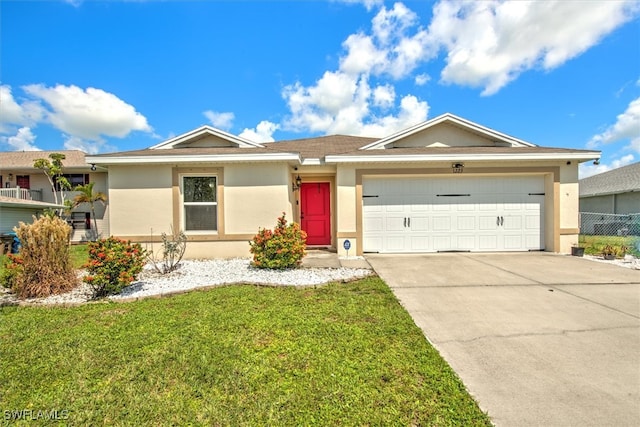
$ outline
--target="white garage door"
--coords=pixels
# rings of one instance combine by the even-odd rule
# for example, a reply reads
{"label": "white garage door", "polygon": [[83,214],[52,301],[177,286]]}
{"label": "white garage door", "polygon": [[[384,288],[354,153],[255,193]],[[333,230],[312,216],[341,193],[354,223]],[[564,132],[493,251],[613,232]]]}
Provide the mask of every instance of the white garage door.
{"label": "white garage door", "polygon": [[365,252],[426,252],[449,251],[523,251],[544,249],[543,231],[544,193],[544,178],[539,176],[475,177],[464,177],[412,178],[365,178],[363,182],[363,248]]}

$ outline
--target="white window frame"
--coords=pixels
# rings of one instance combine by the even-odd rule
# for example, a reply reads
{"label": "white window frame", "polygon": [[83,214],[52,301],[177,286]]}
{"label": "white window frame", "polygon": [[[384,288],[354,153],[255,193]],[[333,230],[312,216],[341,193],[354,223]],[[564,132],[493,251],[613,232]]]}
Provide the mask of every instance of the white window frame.
{"label": "white window frame", "polygon": [[[219,180],[218,174],[196,173],[185,173],[183,174],[179,174],[180,192],[180,206],[181,226],[185,233],[186,234],[200,235],[207,234],[218,234],[219,226],[218,192]],[[215,188],[216,202],[184,202],[184,178],[198,178],[200,177],[215,177]],[[188,206],[216,206],[216,219],[215,230],[186,230],[186,216],[185,207]]]}

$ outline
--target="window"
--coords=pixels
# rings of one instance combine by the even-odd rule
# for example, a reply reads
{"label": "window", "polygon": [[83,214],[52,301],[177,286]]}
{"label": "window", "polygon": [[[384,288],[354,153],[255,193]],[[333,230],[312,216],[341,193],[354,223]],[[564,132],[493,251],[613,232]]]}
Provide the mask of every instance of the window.
{"label": "window", "polygon": [[[79,185],[84,185],[89,183],[89,174],[63,174],[62,176],[67,179],[70,185],[70,189],[73,190]],[[55,185],[56,191],[60,191],[60,186],[56,181]]]}
{"label": "window", "polygon": [[183,222],[185,231],[217,231],[217,199],[216,195],[217,187],[217,178],[214,176],[183,176],[182,180],[183,200]]}

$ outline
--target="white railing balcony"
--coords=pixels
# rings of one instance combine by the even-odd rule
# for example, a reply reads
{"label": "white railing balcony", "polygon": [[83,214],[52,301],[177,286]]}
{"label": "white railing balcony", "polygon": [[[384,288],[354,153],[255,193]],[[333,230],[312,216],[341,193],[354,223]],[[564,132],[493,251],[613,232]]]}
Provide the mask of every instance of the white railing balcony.
{"label": "white railing balcony", "polygon": [[0,196],[5,197],[25,200],[42,201],[42,190],[34,190],[26,189],[18,187],[12,188],[0,188]]}

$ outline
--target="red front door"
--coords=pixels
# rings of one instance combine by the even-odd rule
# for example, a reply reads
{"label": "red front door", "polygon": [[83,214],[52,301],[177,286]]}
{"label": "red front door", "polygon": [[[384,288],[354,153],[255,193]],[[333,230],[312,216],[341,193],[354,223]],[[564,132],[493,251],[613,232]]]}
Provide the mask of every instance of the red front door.
{"label": "red front door", "polygon": [[331,245],[330,198],[330,183],[301,183],[301,227],[307,234],[307,245]]}

